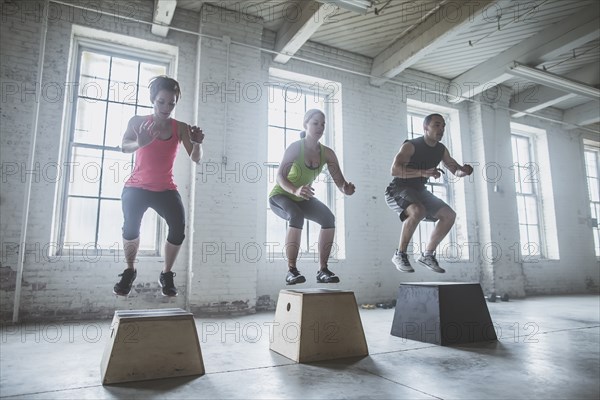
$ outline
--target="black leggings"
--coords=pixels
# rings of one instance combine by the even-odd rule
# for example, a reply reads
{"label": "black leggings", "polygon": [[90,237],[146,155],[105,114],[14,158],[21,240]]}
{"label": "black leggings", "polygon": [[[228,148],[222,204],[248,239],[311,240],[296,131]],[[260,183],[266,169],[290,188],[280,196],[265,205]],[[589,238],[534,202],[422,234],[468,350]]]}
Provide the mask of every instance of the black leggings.
{"label": "black leggings", "polygon": [[140,228],[143,215],[149,207],[155,210],[161,217],[165,219],[169,229],[168,232],[167,241],[174,245],[181,245],[185,237],[185,213],[181,197],[177,190],[170,190],[159,192],[155,192],[139,188],[129,187],[124,187],[122,194],[122,207],[124,218],[124,223],[122,229],[124,240],[133,240],[138,238],[140,234]]}
{"label": "black leggings", "polygon": [[320,224],[322,229],[330,229],[335,227],[335,218],[333,214],[327,206],[314,197],[309,200],[305,200],[297,202],[284,195],[275,195],[269,198],[271,209],[275,214],[289,222],[289,226],[302,230],[305,218]]}

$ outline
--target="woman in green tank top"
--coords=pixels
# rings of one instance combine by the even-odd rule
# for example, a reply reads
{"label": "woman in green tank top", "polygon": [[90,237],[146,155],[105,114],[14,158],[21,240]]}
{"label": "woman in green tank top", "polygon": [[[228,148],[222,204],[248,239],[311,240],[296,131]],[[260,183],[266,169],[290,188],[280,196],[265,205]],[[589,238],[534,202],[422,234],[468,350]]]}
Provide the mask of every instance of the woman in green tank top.
{"label": "woman in green tank top", "polygon": [[300,245],[301,234],[305,218],[320,224],[321,228],[318,242],[320,267],[316,278],[318,283],[339,283],[339,278],[328,269],[327,263],[331,250],[335,233],[335,217],[327,206],[314,197],[314,192],[312,185],[326,164],[334,182],[341,192],[347,195],[352,195],[355,191],[355,187],[351,182],[347,182],[342,173],[336,156],[333,150],[319,142],[323,135],[325,127],[325,114],[319,110],[313,109],[306,112],[303,121],[305,131],[301,132],[301,140],[292,143],[285,152],[277,174],[277,183],[271,192],[269,198],[272,211],[277,215],[290,223],[286,236],[285,247],[289,270],[286,277],[286,284],[291,285],[307,281],[297,269],[296,263]]}

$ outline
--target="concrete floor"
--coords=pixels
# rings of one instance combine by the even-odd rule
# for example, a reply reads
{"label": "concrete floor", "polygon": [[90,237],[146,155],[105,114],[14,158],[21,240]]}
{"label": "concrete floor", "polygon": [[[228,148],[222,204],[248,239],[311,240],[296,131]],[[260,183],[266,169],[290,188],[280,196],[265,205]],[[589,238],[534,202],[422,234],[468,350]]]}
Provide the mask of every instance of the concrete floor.
{"label": "concrete floor", "polygon": [[[37,324],[33,323],[1,327],[0,396],[4,398],[24,398],[33,399],[142,398],[273,399],[277,398],[328,399],[346,398],[405,399],[600,399],[600,296],[572,296],[535,297],[507,302],[487,303],[500,341],[449,347],[438,346],[390,336],[394,310],[360,310],[370,355],[361,359],[299,364],[269,350],[268,323],[272,322],[274,313],[219,319],[196,319],[206,372],[200,377],[177,378],[104,386],[100,382],[100,363],[111,321],[90,321],[74,323]],[[257,326],[264,327],[263,333],[258,331]]]}

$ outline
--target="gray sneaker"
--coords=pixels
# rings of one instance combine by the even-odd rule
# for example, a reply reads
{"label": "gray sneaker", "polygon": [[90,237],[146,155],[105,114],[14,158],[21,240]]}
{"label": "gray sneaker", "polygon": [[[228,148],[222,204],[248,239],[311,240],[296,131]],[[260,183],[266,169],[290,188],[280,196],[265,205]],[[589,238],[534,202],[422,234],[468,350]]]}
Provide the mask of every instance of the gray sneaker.
{"label": "gray sneaker", "polygon": [[435,257],[435,254],[431,255],[426,255],[422,254],[417,261],[425,266],[429,269],[434,272],[441,273],[445,273],[445,270],[440,267]]}
{"label": "gray sneaker", "polygon": [[394,264],[395,265],[397,270],[401,272],[406,272],[410,273],[414,272],[414,270],[411,265],[407,254],[396,251],[393,256],[391,260]]}

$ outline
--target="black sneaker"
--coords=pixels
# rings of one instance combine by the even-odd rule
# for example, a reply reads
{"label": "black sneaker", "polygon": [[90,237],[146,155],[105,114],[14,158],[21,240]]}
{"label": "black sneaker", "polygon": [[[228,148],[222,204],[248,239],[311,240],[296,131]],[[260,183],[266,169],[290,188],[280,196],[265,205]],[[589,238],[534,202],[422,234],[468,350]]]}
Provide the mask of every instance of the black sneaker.
{"label": "black sneaker", "polygon": [[292,285],[296,284],[303,283],[306,281],[305,277],[299,272],[297,268],[293,268],[288,270],[288,272],[286,276],[286,284],[288,285]]}
{"label": "black sneaker", "polygon": [[339,283],[340,279],[332,272],[326,267],[325,269],[318,271],[317,276],[317,283]]}
{"label": "black sneaker", "polygon": [[129,268],[123,271],[123,273],[118,275],[122,279],[117,283],[116,283],[113,289],[113,294],[121,296],[127,296],[130,292],[133,283],[137,275],[137,271]]}
{"label": "black sneaker", "polygon": [[176,274],[171,271],[165,272],[167,273],[161,272],[158,282],[162,289],[162,295],[164,296],[173,297],[178,295],[177,289],[175,288],[173,279]]}

